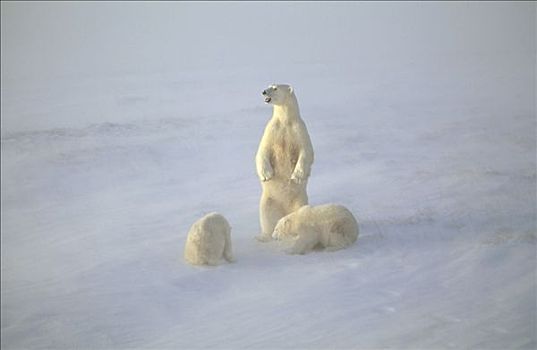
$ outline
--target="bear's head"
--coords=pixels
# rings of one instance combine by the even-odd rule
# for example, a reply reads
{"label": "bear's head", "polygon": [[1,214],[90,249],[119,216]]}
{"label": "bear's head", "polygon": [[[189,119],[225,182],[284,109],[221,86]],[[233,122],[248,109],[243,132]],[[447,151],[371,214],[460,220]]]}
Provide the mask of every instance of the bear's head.
{"label": "bear's head", "polygon": [[291,214],[289,214],[278,221],[275,227],[272,235],[274,239],[281,239],[286,236],[295,236],[291,233],[292,227]]}
{"label": "bear's head", "polygon": [[311,206],[307,205],[304,205],[297,210],[281,218],[277,223],[274,229],[273,234],[273,238],[280,239],[285,236],[290,237],[297,237],[296,226],[302,221],[301,217],[307,216],[307,211],[311,209]]}
{"label": "bear's head", "polygon": [[293,89],[290,85],[282,84],[271,84],[267,89],[263,90],[262,94],[265,98],[264,102],[268,104],[279,105],[283,105],[289,103],[290,98],[294,97],[294,93]]}

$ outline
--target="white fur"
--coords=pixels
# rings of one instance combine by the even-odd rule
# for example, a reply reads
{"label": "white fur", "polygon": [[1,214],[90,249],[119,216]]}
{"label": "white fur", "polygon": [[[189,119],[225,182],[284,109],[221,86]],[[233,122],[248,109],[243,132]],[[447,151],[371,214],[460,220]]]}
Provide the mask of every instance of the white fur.
{"label": "white fur", "polygon": [[184,258],[188,263],[196,265],[218,265],[222,257],[229,262],[233,261],[230,231],[232,230],[226,219],[221,215],[217,213],[210,213],[197,221],[193,224],[188,234],[184,251]]}
{"label": "white fur", "polygon": [[273,105],[273,114],[264,131],[256,156],[256,169],[262,185],[262,194],[260,202],[260,215],[261,235],[257,238],[262,241],[272,240],[272,233],[279,219],[308,203],[308,198],[306,190],[308,177],[309,177],[314,156],[313,149],[306,126],[300,116],[297,100],[292,87],[288,85],[271,85],[263,93],[266,102]]}
{"label": "white fur", "polygon": [[315,248],[324,248],[331,251],[342,249],[347,247],[356,241],[359,233],[357,221],[349,210],[342,206],[331,204],[327,204],[314,207],[307,205],[279,220],[273,234],[274,239],[281,240],[284,245],[288,246],[287,252],[293,254],[304,254]]}

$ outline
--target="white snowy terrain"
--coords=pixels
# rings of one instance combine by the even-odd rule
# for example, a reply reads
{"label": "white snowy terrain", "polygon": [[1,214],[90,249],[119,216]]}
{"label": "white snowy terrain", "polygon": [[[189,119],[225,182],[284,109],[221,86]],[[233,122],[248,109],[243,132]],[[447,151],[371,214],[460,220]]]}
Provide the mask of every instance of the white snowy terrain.
{"label": "white snowy terrain", "polygon": [[[211,3],[43,3],[2,3],[1,258],[1,349],[131,349],[252,348],[533,349],[537,348],[536,263],[536,211],[535,3]],[[343,251],[292,256],[280,252],[276,243],[257,243],[260,188],[253,159],[272,107],[265,105],[260,91],[272,82],[293,85],[314,146],[315,158],[308,190],[311,205],[333,202],[347,206],[360,222],[360,235],[355,245]],[[211,268],[188,266],[182,259],[185,238],[192,223],[210,211],[220,212],[231,222],[235,263]],[[278,44],[291,53],[286,57],[274,47]]]}

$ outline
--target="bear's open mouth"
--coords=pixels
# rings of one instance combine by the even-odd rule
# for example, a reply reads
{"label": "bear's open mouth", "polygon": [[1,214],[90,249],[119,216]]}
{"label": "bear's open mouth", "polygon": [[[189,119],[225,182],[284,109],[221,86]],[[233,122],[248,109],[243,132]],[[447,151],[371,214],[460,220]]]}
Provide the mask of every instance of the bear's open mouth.
{"label": "bear's open mouth", "polygon": [[266,102],[264,103],[269,103],[271,101],[271,97],[266,97],[264,101]]}

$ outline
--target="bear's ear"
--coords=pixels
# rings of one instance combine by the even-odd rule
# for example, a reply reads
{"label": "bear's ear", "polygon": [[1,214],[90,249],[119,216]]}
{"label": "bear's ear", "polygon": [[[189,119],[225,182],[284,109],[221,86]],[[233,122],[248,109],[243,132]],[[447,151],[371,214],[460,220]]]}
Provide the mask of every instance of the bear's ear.
{"label": "bear's ear", "polygon": [[289,86],[288,90],[289,88],[289,93],[291,93],[292,94],[294,90],[292,86]]}

